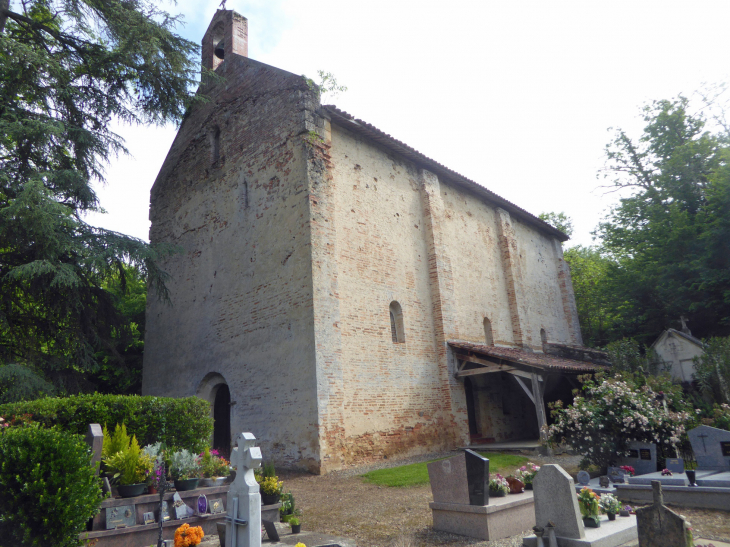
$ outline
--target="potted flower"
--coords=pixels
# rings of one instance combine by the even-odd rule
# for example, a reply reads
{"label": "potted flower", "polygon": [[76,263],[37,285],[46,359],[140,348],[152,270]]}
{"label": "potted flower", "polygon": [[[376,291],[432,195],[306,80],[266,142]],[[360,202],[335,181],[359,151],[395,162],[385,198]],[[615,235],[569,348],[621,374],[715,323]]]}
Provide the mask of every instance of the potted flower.
{"label": "potted flower", "polygon": [[670,469],[666,468],[665,468],[661,471],[661,475],[664,476],[672,476],[673,474],[673,473]]}
{"label": "potted flower", "polygon": [[181,449],[174,453],[170,457],[169,469],[174,482],[176,490],[181,491],[191,490],[196,489],[199,481],[200,463],[200,457],[185,449]]}
{"label": "potted flower", "polygon": [[174,547],[187,547],[199,545],[204,536],[204,532],[201,526],[193,527],[186,523],[176,529],[174,537]]}
{"label": "potted flower", "polygon": [[301,526],[300,519],[296,517],[291,517],[288,521],[290,525],[292,530],[292,534],[296,534],[300,533],[301,529]]}
{"label": "potted flower", "polygon": [[490,477],[489,484],[489,495],[495,497],[502,497],[506,496],[509,492],[510,488],[508,483],[504,477],[499,474],[495,474],[494,478]]}
{"label": "potted flower", "polygon": [[204,452],[200,454],[200,465],[202,477],[198,486],[207,487],[218,486],[224,484],[230,474],[230,463],[224,458],[220,456],[217,450],[207,448]]}
{"label": "potted flower", "polygon": [[525,486],[525,490],[533,490],[533,480],[540,468],[541,467],[531,462],[527,462],[526,466],[521,466],[516,475],[519,480],[523,482]]}
{"label": "potted flower", "polygon": [[106,447],[102,447],[102,459],[106,473],[111,483],[117,485],[117,490],[122,497],[132,497],[142,495],[146,488],[146,478],[154,463],[153,459],[143,452],[138,443],[135,434],[130,438],[127,434],[125,425],[117,424],[114,434],[110,436],[105,427],[104,434]]}
{"label": "potted flower", "polygon": [[262,503],[264,505],[271,505],[278,502],[283,489],[283,482],[278,480],[278,476],[271,476],[269,477],[263,477],[259,483]]}
{"label": "potted flower", "polygon": [[601,511],[605,513],[608,517],[608,521],[612,521],[616,519],[616,515],[619,513],[622,508],[621,503],[614,495],[607,493],[600,496],[599,504]]}
{"label": "potted flower", "polygon": [[578,495],[579,506],[585,527],[600,527],[599,512],[599,496],[588,487],[583,487]]}
{"label": "potted flower", "polygon": [[631,477],[635,475],[635,470],[632,466],[624,465],[625,466],[620,466],[620,469],[624,471],[626,475],[630,476]]}

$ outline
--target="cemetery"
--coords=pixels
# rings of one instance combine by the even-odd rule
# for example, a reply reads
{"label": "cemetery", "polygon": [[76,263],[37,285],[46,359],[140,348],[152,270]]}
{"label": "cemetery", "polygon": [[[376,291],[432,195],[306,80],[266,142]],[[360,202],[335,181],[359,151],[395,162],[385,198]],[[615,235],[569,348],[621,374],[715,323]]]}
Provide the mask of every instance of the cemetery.
{"label": "cemetery", "polygon": [[[349,547],[386,544],[381,539],[362,542],[362,533],[338,523],[337,508],[321,498],[345,500],[342,483],[313,482],[284,469],[283,482],[252,433],[236,433],[229,458],[211,447],[212,419],[205,400],[132,397],[92,396],[21,403],[12,414],[0,406],[0,445],[5,451],[0,479],[3,490],[18,507],[29,507],[50,496],[42,492],[69,489],[66,514],[58,513],[55,498],[38,507],[60,521],[72,512],[76,523],[75,539],[69,539],[72,526],[67,520],[66,542],[57,545],[142,546],[258,547],[264,545],[305,545],[309,547]],[[667,432],[669,442],[650,442],[646,436],[627,441],[618,458],[609,459],[605,453],[619,450],[598,436],[582,455],[570,442],[559,412],[550,440],[562,439],[563,445],[546,445],[563,454],[535,456],[536,464],[519,455],[484,454],[466,448],[415,464],[428,478],[404,513],[429,511],[424,532],[405,531],[424,545],[439,545],[446,538],[464,538],[485,545],[520,545],[524,547],[662,547],[710,545],[693,541],[691,524],[682,515],[683,510],[705,511],[728,523],[721,529],[730,531],[730,431],[686,420],[692,427],[678,433],[676,420]],[[391,497],[389,490],[409,489],[407,480],[399,486],[385,481],[374,498],[355,497],[347,501],[378,524],[382,516],[370,504]],[[20,511],[18,519],[0,521],[0,531],[16,537],[41,537],[49,531],[32,525],[30,511]],[[15,455],[26,454],[52,469],[63,469],[30,493],[12,481],[32,481],[33,471]],[[576,413],[572,410],[584,403],[577,397],[568,415],[579,422],[596,409]],[[596,389],[606,401],[606,387],[587,382],[587,390]],[[355,475],[348,484],[361,483],[366,475]],[[316,499],[311,496],[313,490],[323,490]],[[66,462],[53,461],[61,453]],[[302,491],[305,482],[316,485]],[[619,386],[626,396],[630,387]],[[583,437],[596,434],[584,429]],[[652,417],[662,424],[660,413]]]}

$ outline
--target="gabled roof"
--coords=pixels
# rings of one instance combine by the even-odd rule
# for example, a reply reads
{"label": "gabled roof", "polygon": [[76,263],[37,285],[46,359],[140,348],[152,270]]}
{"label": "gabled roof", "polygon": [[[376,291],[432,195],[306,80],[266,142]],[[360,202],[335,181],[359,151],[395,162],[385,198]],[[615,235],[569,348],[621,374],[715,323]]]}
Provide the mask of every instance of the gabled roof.
{"label": "gabled roof", "polygon": [[691,335],[675,329],[669,328],[664,331],[654,342],[651,346],[652,348],[667,337],[667,336],[672,335],[682,338],[692,343],[701,348],[706,347],[703,341]]}
{"label": "gabled roof", "polygon": [[462,187],[493,204],[498,206],[509,212],[513,216],[518,218],[523,222],[551,235],[561,241],[570,239],[566,234],[509,201],[489,190],[485,187],[446,167],[370,124],[339,109],[334,105],[323,105],[323,109],[330,115],[332,121],[354,133],[361,135],[395,152],[444,179],[452,182]]}
{"label": "gabled roof", "polygon": [[587,362],[557,357],[540,353],[534,353],[515,348],[500,347],[454,341],[449,341],[448,345],[454,349],[455,353],[470,354],[480,356],[497,364],[501,361],[505,361],[522,366],[541,369],[547,372],[580,373],[588,373],[606,371],[608,367]]}

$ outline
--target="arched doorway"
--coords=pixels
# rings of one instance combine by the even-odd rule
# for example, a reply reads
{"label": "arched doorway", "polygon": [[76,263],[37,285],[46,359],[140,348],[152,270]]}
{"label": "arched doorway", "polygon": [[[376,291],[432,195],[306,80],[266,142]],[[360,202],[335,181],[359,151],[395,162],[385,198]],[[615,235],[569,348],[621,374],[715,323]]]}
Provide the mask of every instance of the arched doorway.
{"label": "arched doorway", "polygon": [[214,429],[211,441],[211,446],[220,452],[223,457],[229,458],[231,450],[231,395],[229,387],[224,377],[220,373],[213,372],[206,375],[201,382],[197,391],[197,396],[209,402],[210,406],[211,416],[214,420]]}
{"label": "arched doorway", "polygon": [[231,403],[229,387],[225,384],[220,384],[216,390],[215,399],[213,406],[214,430],[213,437],[213,448],[219,451],[220,454],[227,458],[230,456],[230,442],[231,436],[230,415]]}

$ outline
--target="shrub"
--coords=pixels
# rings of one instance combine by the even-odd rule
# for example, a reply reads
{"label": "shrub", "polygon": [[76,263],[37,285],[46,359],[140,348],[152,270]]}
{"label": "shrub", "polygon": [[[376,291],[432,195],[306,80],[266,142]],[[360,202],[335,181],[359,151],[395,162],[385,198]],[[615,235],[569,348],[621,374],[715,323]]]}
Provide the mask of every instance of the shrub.
{"label": "shrub", "polygon": [[199,454],[208,444],[214,427],[209,403],[197,397],[176,398],[92,394],[57,398],[46,398],[10,404],[0,405],[0,415],[7,419],[18,414],[32,414],[33,420],[45,426],[57,426],[66,431],[85,435],[89,423],[98,423],[112,428],[117,424],[125,424],[130,435],[135,435],[141,446],[161,441],[168,447],[184,448]]}
{"label": "shrub", "polygon": [[7,429],[0,437],[0,532],[2,545],[16,545],[44,547],[51,545],[55,547],[80,546],[79,534],[85,530],[87,521],[98,512],[102,496],[99,479],[95,475],[92,467],[89,447],[80,436],[56,430],[30,426]]}
{"label": "shrub", "polygon": [[112,484],[129,485],[143,483],[153,468],[154,460],[151,456],[143,453],[134,435],[130,439],[126,431],[125,425],[117,424],[113,435],[109,435],[106,425],[103,430],[104,438],[102,453],[102,461],[107,472],[112,473]]}
{"label": "shrub", "polygon": [[716,403],[730,403],[730,337],[725,338],[711,338],[707,340],[704,353],[693,359],[695,367],[695,377],[703,393]]}
{"label": "shrub", "polygon": [[[671,393],[654,391],[647,384],[640,387],[618,376],[609,380],[587,380],[583,386],[583,396],[576,396],[571,406],[563,409],[560,401],[551,406],[555,422],[549,428],[549,442],[554,443],[564,442],[583,455],[582,466],[594,464],[603,469],[623,456],[628,456],[629,443],[633,441],[656,443],[660,449],[666,448],[667,452],[675,446],[681,446],[686,440],[687,425],[693,425],[695,419],[691,412],[671,410],[682,406],[679,402],[670,399]],[[667,411],[665,411],[663,401],[667,402]]]}

